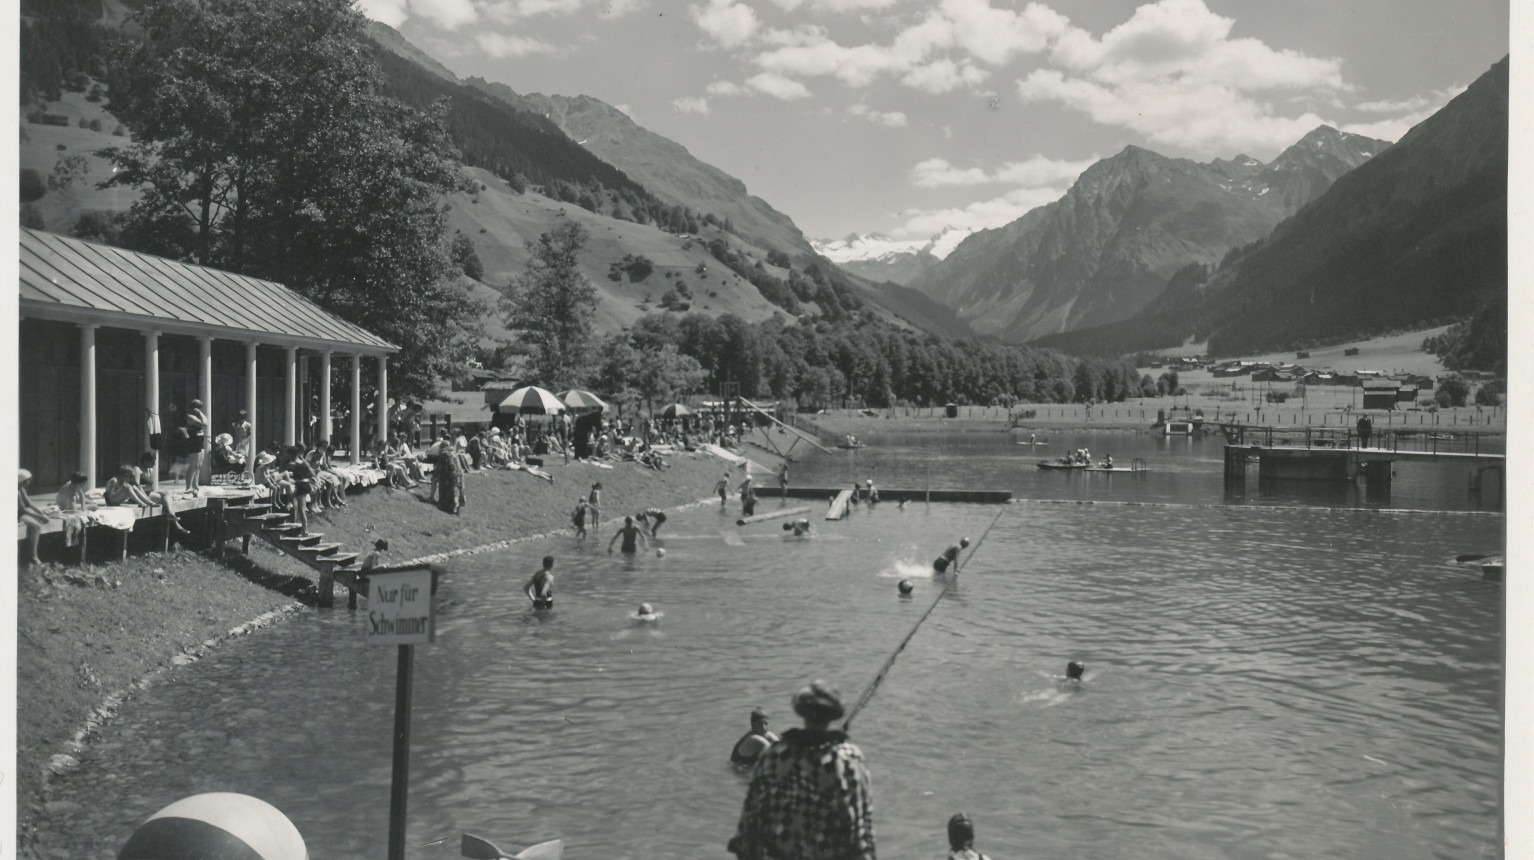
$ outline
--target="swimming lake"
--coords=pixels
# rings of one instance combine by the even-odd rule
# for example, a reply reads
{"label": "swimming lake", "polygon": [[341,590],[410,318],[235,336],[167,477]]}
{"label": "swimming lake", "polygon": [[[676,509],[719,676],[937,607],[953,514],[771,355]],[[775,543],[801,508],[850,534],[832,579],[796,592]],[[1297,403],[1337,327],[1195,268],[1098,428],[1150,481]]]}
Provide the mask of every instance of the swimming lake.
{"label": "swimming lake", "polygon": [[[1255,487],[1229,499],[1220,480],[1217,443],[1115,433],[1065,443],[1151,464],[1146,476],[1043,473],[999,439],[890,437],[874,448],[812,457],[793,468],[795,485],[833,486],[872,476],[884,487],[947,486],[1013,490],[1021,501],[1007,506],[882,504],[835,523],[814,518],[815,537],[787,538],[775,522],[737,528],[738,505],[699,504],[674,513],[660,533],[667,555],[607,556],[608,524],[596,539],[548,538],[450,562],[439,596],[438,642],[416,648],[408,857],[453,858],[463,830],[512,848],[560,836],[570,858],[726,857],[748,780],[727,763],[753,705],[766,707],[778,732],[797,724],[787,700],[809,678],[826,678],[852,702],[943,587],[929,561],[962,535],[980,542],[951,590],[910,642],[851,730],[870,763],[879,854],[887,858],[941,857],[947,817],[964,810],[976,821],[978,848],[998,858],[1468,857],[1494,850],[1498,835],[1502,588],[1453,556],[1501,550],[1506,520],[1466,494],[1458,472],[1402,467],[1386,505],[1357,488]],[[340,609],[307,613],[221,647],[130,701],[55,787],[81,808],[42,844],[74,856],[111,856],[143,818],[181,796],[235,790],[268,799],[297,823],[315,859],[382,855],[386,839],[396,650],[364,643],[364,615]],[[545,553],[556,556],[556,609],[534,616],[519,589]],[[1072,658],[1088,666],[1079,688],[1057,679]],[[663,613],[657,623],[631,617],[641,601]],[[896,593],[902,577],[917,584],[909,599]]]}

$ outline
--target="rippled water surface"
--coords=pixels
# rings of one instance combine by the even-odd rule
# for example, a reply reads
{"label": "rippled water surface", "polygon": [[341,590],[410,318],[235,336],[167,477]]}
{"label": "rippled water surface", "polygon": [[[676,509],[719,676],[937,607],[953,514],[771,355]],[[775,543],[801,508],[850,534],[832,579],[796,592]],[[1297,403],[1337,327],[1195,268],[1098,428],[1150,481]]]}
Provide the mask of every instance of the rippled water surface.
{"label": "rippled water surface", "polygon": [[[871,767],[880,856],[892,859],[942,856],[946,818],[963,809],[977,821],[980,848],[997,858],[1475,857],[1497,842],[1501,588],[1451,558],[1502,546],[1500,515],[1209,504],[1193,494],[1172,505],[881,505],[795,541],[770,523],[740,529],[714,505],[676,512],[661,532],[668,555],[621,559],[569,537],[541,540],[451,563],[440,596],[439,641],[416,649],[409,857],[454,857],[461,831],[480,833],[506,848],[563,836],[569,858],[725,857],[747,783],[726,761],[753,705],[766,706],[778,731],[796,723],[786,700],[809,677],[826,677],[854,699],[943,586],[925,572],[934,556],[961,535],[983,540],[949,593],[911,641],[852,729]],[[137,822],[173,799],[205,790],[243,791],[272,801],[297,823],[316,859],[384,855],[396,651],[364,644],[362,618],[342,609],[301,616],[227,645],[131,702],[58,787],[82,807],[44,841],[79,856],[111,856]],[[557,556],[557,608],[545,618],[529,614],[519,587],[546,552]],[[1085,684],[1071,689],[1056,678],[1072,658],[1088,664]],[[642,600],[664,613],[654,625],[630,617]],[[896,595],[900,577],[917,581],[911,599]]]}

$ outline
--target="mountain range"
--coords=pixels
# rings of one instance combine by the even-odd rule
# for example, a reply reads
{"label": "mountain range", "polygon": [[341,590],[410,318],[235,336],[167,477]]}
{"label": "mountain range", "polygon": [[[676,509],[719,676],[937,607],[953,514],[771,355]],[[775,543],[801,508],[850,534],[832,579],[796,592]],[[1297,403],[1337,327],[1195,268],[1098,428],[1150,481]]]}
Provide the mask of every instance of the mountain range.
{"label": "mountain range", "polygon": [[1119,353],[1174,346],[1190,339],[1206,341],[1212,354],[1236,354],[1340,342],[1368,334],[1467,317],[1505,301],[1507,288],[1508,62],[1506,56],[1445,106],[1410,130],[1400,141],[1336,180],[1329,189],[1254,244],[1236,249],[1217,266],[1190,266],[1177,273],[1166,290],[1131,320],[1044,338],[1039,343],[1078,352]]}
{"label": "mountain range", "polygon": [[852,272],[875,281],[887,281],[908,286],[945,258],[973,231],[949,227],[925,240],[898,240],[883,234],[851,234],[839,240],[811,240],[816,252],[835,263],[845,271]]}
{"label": "mountain range", "polygon": [[1264,238],[1278,223],[1324,193],[1335,180],[1391,144],[1321,126],[1266,164],[1244,155],[1202,163],[1164,156],[1134,145],[1087,168],[1061,199],[1033,210],[1006,226],[972,233],[948,256],[928,269],[910,285],[957,311],[978,333],[1021,343],[1061,332],[1129,319],[1160,295],[1175,272],[1191,263],[1215,264],[1230,250]]}

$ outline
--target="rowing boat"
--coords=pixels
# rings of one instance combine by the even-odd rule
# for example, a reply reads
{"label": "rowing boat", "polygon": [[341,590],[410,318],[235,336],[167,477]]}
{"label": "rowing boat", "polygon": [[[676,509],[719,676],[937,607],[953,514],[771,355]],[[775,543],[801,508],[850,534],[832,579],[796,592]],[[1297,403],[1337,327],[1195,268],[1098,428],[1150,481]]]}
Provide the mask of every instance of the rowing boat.
{"label": "rowing boat", "polygon": [[1074,470],[1084,470],[1088,468],[1088,465],[1079,463],[1073,464],[1067,464],[1055,462],[1041,461],[1037,465],[1040,470],[1063,470],[1067,471]]}

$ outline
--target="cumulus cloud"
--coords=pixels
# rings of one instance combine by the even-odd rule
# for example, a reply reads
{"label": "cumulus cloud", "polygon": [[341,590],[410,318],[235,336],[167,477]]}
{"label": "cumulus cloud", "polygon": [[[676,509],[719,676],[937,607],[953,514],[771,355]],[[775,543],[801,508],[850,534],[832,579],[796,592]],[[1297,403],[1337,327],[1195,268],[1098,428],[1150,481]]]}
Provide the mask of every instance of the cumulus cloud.
{"label": "cumulus cloud", "polygon": [[1058,200],[1065,192],[1061,188],[1018,188],[998,197],[973,203],[961,208],[923,209],[908,210],[902,214],[905,219],[903,225],[891,232],[900,237],[930,237],[949,227],[964,230],[990,229],[1008,224],[1035,208]]}
{"label": "cumulus cloud", "polygon": [[609,0],[604,10],[606,14],[615,17],[621,17],[645,9],[645,0]]}
{"label": "cumulus cloud", "polygon": [[1011,184],[1033,189],[1049,189],[1058,197],[1081,173],[1098,160],[1095,156],[1080,160],[1058,160],[1035,155],[1024,161],[1004,163],[992,172],[978,167],[959,168],[940,158],[927,159],[912,167],[912,182],[916,187],[929,188],[991,184]]}
{"label": "cumulus cloud", "polygon": [[746,95],[750,92],[744,87],[739,84],[733,83],[729,81],[716,81],[703,88],[707,90],[709,95],[718,96],[741,96]]}
{"label": "cumulus cloud", "polygon": [[520,57],[536,54],[547,54],[556,52],[552,45],[535,38],[512,35],[506,35],[490,32],[483,32],[476,37],[476,42],[482,51],[495,58]]}
{"label": "cumulus cloud", "polygon": [[994,180],[986,171],[978,167],[958,168],[941,158],[933,158],[918,163],[912,169],[912,182],[916,187],[929,188],[988,184]]}
{"label": "cumulus cloud", "polygon": [[[830,76],[853,88],[865,87],[881,77],[893,77],[906,86],[933,94],[981,84],[991,74],[981,66],[1001,66],[1021,55],[1046,51],[1052,41],[1069,30],[1068,20],[1039,3],[1030,3],[1020,11],[993,7],[988,0],[942,0],[937,6],[898,32],[889,43],[842,44],[832,38],[824,26],[802,25],[790,30],[768,29],[761,39],[771,47],[752,58],[764,70],[788,77]],[[817,8],[844,11],[876,5],[884,0],[778,0],[780,6],[789,3],[793,9],[807,2]]]}
{"label": "cumulus cloud", "polygon": [[[1341,76],[1341,61],[1273,48],[1254,38],[1230,39],[1234,20],[1211,12],[1201,0],[1162,0],[1138,7],[1130,19],[1097,38],[1073,26],[1060,33],[1049,55],[1056,68],[1040,68],[1018,81],[1018,95],[1026,101],[1051,101],[1086,114],[1099,123],[1133,129],[1152,141],[1207,154],[1243,150],[1264,154],[1278,151],[1326,120],[1303,107],[1307,103],[1336,104],[1337,94],[1351,89]],[[1290,107],[1282,114],[1273,100]]]}
{"label": "cumulus cloud", "polygon": [[911,88],[934,94],[940,94],[960,88],[977,86],[989,77],[988,72],[968,63],[957,63],[948,59],[938,59],[926,64],[914,67],[901,78],[902,83]]}
{"label": "cumulus cloud", "polygon": [[749,41],[755,34],[760,24],[755,12],[751,7],[733,0],[710,0],[706,5],[691,7],[694,20],[701,29],[725,48],[737,47]]}
{"label": "cumulus cloud", "polygon": [[906,113],[897,111],[889,112],[882,112],[861,103],[849,106],[848,111],[852,115],[867,119],[872,122],[889,127],[905,127],[908,123]]}
{"label": "cumulus cloud", "polygon": [[751,89],[784,100],[790,100],[808,97],[811,92],[803,84],[790,78],[769,72],[765,72],[747,79],[744,84]]}
{"label": "cumulus cloud", "polygon": [[708,99],[700,98],[696,96],[683,96],[671,100],[671,109],[679,113],[708,113]]}
{"label": "cumulus cloud", "polygon": [[407,0],[359,0],[358,5],[360,10],[366,17],[397,29],[409,17]]}

